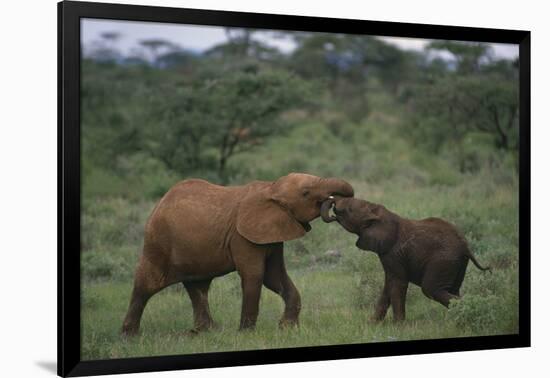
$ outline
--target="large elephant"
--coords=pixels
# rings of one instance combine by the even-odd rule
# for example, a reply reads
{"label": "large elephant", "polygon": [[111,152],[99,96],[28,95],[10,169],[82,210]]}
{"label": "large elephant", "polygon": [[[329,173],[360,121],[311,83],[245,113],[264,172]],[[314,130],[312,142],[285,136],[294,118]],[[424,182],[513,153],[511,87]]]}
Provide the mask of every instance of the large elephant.
{"label": "large elephant", "polygon": [[[403,218],[381,205],[354,198],[338,198],[327,200],[322,206],[322,219],[326,222],[338,221],[346,230],[359,236],[355,246],[361,249],[375,252],[379,257],[385,273],[385,284],[378,300],[372,320],[379,321],[384,318],[391,304],[395,321],[405,319],[405,307],[406,295],[409,282],[419,285],[426,296],[448,307],[450,299],[457,298],[470,259],[478,269],[485,270],[489,269],[480,265],[470,251],[466,240],[455,226],[439,218],[430,218],[415,220]],[[334,215],[330,215],[330,209],[333,205]]]}
{"label": "large elephant", "polygon": [[214,326],[208,303],[208,291],[212,279],[237,270],[240,276],[243,296],[240,329],[255,327],[262,284],[282,297],[285,303],[285,309],[280,324],[297,325],[301,305],[299,293],[286,272],[283,253],[283,242],[302,237],[311,229],[309,222],[320,216],[320,205],[331,195],[354,196],[353,188],[347,182],[332,178],[322,178],[306,174],[292,173],[273,182],[255,181],[243,186],[224,187],[196,179],[185,180],[172,187],[157,204],[146,224],[143,250],[135,273],[134,286],[129,307],[122,328],[123,334],[129,335],[137,333],[144,308],[150,297],[169,285],[182,282],[187,291],[192,303],[194,315],[194,333]]}

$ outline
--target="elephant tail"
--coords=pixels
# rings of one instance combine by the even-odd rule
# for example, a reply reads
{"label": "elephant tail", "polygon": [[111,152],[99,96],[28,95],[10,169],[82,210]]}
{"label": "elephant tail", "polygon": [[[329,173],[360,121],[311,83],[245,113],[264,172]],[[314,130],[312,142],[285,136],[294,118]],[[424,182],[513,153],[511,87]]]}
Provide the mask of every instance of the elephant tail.
{"label": "elephant tail", "polygon": [[471,252],[472,251],[467,250],[467,256],[479,270],[486,271],[491,271],[491,268],[489,267],[485,267],[481,266]]}

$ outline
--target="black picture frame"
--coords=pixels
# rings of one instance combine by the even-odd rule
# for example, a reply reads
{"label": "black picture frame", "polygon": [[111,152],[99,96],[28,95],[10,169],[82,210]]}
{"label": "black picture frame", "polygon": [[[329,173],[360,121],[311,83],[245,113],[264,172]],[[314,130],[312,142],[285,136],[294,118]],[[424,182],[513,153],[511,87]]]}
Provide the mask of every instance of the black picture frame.
{"label": "black picture frame", "polygon": [[[63,1],[58,4],[58,375],[63,376],[75,376],[160,371],[183,369],[296,362],[475,350],[526,347],[530,346],[530,73],[530,32],[526,31],[340,19],[160,7]],[[423,38],[447,39],[499,43],[519,44],[520,100],[520,183],[519,242],[521,251],[519,269],[519,333],[512,335],[489,336],[360,344],[306,347],[283,349],[245,351],[88,361],[81,361],[80,354],[80,215],[81,194],[80,177],[80,56],[80,18],[110,19],[289,30],[330,32]]]}

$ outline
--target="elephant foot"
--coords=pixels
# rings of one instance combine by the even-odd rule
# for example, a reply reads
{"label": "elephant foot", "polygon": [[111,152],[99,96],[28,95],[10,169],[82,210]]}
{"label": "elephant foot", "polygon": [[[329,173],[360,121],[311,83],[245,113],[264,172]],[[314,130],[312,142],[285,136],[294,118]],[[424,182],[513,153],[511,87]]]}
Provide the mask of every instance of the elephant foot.
{"label": "elephant foot", "polygon": [[379,323],[383,322],[386,316],[386,311],[376,309],[373,314],[369,317],[367,322],[372,324]]}
{"label": "elephant foot", "polygon": [[137,328],[127,327],[123,327],[120,333],[122,338],[125,339],[127,339],[135,337],[139,335],[139,329]]}
{"label": "elephant foot", "polygon": [[299,325],[299,323],[297,319],[281,319],[279,322],[279,327],[280,329],[293,328],[297,328]]}
{"label": "elephant foot", "polygon": [[220,328],[217,324],[213,322],[209,322],[209,323],[202,325],[198,326],[183,332],[184,336],[192,337],[196,336],[201,333],[210,331],[211,330],[215,330]]}
{"label": "elephant foot", "polygon": [[200,334],[200,333],[206,331],[204,330],[199,329],[195,328],[194,328],[187,330],[183,332],[183,336],[186,337],[194,337]]}
{"label": "elephant foot", "polygon": [[368,318],[367,323],[372,324],[378,324],[382,322],[383,322],[384,318],[383,318],[379,316],[372,316]]}
{"label": "elephant foot", "polygon": [[255,331],[255,324],[247,324],[245,325],[240,325],[239,329],[239,333],[240,332]]}
{"label": "elephant foot", "polygon": [[191,329],[184,331],[183,334],[184,337],[193,337],[197,336],[202,333],[206,332],[210,329],[200,328],[191,328]]}

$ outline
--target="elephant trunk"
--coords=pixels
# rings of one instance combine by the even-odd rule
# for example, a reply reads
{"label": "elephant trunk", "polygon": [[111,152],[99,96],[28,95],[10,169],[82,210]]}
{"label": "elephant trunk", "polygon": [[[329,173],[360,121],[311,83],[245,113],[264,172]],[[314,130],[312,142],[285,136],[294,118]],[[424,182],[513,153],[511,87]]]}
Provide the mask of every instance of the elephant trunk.
{"label": "elephant trunk", "polygon": [[332,206],[335,202],[335,200],[331,195],[331,197],[322,203],[320,212],[322,220],[326,223],[330,223],[337,220],[335,216],[331,216],[329,213]]}
{"label": "elephant trunk", "polygon": [[334,178],[326,178],[325,181],[330,195],[344,197],[354,197],[354,190],[352,186],[346,181]]}

